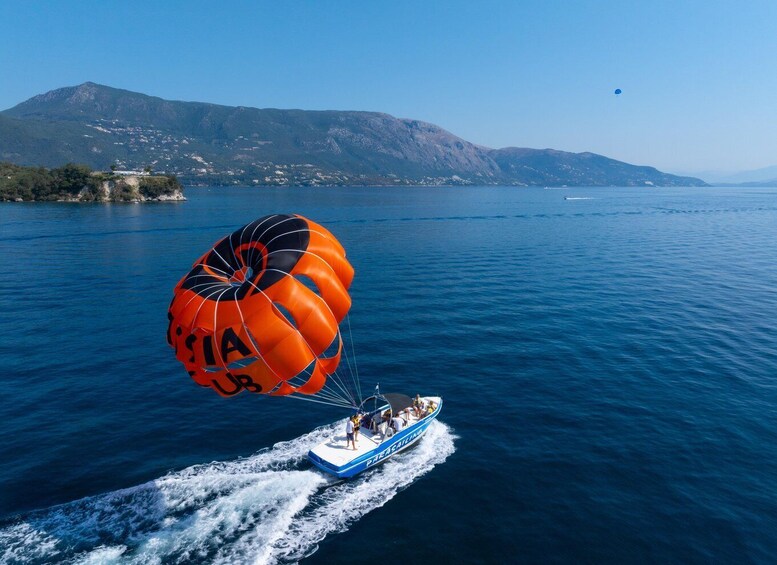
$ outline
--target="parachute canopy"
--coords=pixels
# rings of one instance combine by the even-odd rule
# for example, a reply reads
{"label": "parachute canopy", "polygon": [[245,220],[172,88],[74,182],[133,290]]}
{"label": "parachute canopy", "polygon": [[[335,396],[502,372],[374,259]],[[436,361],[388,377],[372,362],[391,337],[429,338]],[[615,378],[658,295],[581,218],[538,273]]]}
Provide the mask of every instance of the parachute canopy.
{"label": "parachute canopy", "polygon": [[616,95],[620,95],[622,92],[623,91],[619,88],[618,88],[614,90],[614,94]]}
{"label": "parachute canopy", "polygon": [[347,291],[355,273],[346,258],[344,249],[332,234],[319,225],[299,215],[270,215],[252,222],[219,241],[195,262],[190,272],[178,282],[169,309],[168,343],[175,349],[176,356],[198,385],[211,388],[223,396],[231,396],[243,390],[271,395],[316,394],[340,363],[343,346],[339,325],[350,309],[351,301]]}

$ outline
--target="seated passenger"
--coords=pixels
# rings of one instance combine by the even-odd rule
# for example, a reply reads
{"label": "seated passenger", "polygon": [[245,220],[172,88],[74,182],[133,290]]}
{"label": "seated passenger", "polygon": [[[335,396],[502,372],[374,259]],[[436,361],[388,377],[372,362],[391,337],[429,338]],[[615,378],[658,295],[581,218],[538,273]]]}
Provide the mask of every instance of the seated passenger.
{"label": "seated passenger", "polygon": [[398,415],[392,419],[392,426],[394,430],[398,432],[402,430],[404,426],[404,420]]}
{"label": "seated passenger", "polygon": [[383,420],[382,416],[380,412],[375,412],[377,413],[372,414],[370,424],[370,430],[375,433],[379,432],[381,424]]}
{"label": "seated passenger", "polygon": [[424,412],[424,402],[418,393],[413,401],[413,408],[415,415],[418,419],[422,419]]}

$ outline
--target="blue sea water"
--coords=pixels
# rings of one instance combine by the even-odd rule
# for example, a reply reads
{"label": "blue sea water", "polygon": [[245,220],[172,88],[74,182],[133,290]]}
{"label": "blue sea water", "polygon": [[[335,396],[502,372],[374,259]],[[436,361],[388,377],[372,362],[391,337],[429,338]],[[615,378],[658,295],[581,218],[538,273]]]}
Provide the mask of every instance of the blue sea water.
{"label": "blue sea water", "polygon": [[[559,190],[479,188],[189,189],[189,202],[142,205],[7,204],[0,206],[0,358],[0,562],[138,563],[243,562],[395,562],[502,563],[579,562],[774,563],[777,554],[777,189],[603,188]],[[297,212],[324,224],[342,241],[356,270],[351,323],[362,387],[442,395],[446,400],[441,419],[419,446],[358,479],[336,484],[312,469],[303,456],[345,414],[333,407],[246,394],[226,400],[192,383],[165,342],[166,312],[173,286],[202,252],[223,235],[263,214]]]}

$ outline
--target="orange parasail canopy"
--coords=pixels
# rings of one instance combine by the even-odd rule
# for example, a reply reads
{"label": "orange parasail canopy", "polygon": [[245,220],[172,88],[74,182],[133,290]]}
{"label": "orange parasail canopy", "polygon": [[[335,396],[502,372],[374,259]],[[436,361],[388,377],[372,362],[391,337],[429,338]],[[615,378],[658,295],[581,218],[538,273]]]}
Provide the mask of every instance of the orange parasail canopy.
{"label": "orange parasail canopy", "polygon": [[338,326],[350,309],[351,301],[347,291],[355,271],[346,259],[344,249],[330,231],[299,215],[269,215],[254,221],[221,240],[195,262],[190,272],[176,285],[168,313],[169,324],[167,338],[178,358],[198,385],[212,388],[224,396],[232,396],[243,390],[271,395],[314,394],[324,386],[328,375],[334,373],[340,361],[343,345]]}

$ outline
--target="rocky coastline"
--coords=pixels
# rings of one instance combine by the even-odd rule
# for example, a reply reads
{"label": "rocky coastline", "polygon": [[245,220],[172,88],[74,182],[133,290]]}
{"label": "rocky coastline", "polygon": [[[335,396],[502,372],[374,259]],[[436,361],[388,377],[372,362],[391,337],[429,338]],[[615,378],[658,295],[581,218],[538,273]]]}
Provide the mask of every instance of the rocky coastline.
{"label": "rocky coastline", "polygon": [[67,164],[62,167],[53,169],[20,166],[7,163],[0,163],[0,202],[7,202],[135,202],[165,202],[186,201],[182,185],[174,175],[153,175],[148,172],[122,172],[114,171],[106,172],[92,171],[84,165]]}

